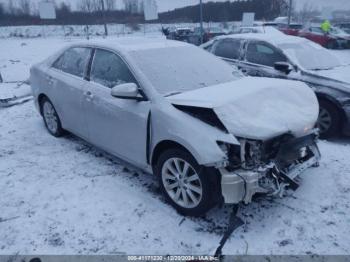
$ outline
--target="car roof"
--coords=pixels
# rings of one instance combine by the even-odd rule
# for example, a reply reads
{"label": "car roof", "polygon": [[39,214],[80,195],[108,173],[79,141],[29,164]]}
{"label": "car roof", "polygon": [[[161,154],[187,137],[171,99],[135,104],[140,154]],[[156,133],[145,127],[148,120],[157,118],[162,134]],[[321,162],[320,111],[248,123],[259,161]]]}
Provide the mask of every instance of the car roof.
{"label": "car roof", "polygon": [[249,33],[247,34],[235,34],[217,37],[216,39],[225,39],[229,38],[236,39],[240,39],[255,40],[268,42],[275,45],[290,43],[295,43],[297,44],[302,43],[308,41],[307,39],[299,37],[286,35],[282,33],[281,34],[277,34],[273,33],[272,34],[268,33]]}
{"label": "car roof", "polygon": [[102,48],[111,49],[122,52],[127,52],[142,50],[147,50],[164,48],[181,47],[189,46],[190,45],[183,42],[168,40],[164,38],[158,37],[150,38],[152,37],[121,37],[119,38],[105,39],[95,40],[91,40],[74,44],[70,46],[87,46],[98,47]]}

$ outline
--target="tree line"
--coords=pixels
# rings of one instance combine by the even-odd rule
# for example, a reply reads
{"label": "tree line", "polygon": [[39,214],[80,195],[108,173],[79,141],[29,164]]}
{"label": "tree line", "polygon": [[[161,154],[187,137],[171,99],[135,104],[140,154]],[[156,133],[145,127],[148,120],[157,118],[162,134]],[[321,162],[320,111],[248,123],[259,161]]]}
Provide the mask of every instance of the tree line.
{"label": "tree line", "polygon": [[[205,22],[213,21],[211,22],[234,21],[241,21],[244,12],[254,12],[257,20],[270,20],[282,15],[287,15],[289,6],[289,1],[283,0],[239,0],[232,2],[228,1],[224,2],[210,2],[203,4],[203,18]],[[163,21],[172,22],[184,20],[195,22],[199,22],[200,16],[198,10],[198,6],[189,6],[160,14],[160,19]]]}
{"label": "tree line", "polygon": [[[57,19],[53,20],[40,20],[38,8],[31,0],[8,0],[7,4],[0,4],[0,25],[26,25],[49,24],[99,24],[103,23],[104,19],[109,23],[140,23],[144,22],[143,11],[143,0],[123,0],[123,8],[117,10],[116,4],[116,0],[79,0],[74,11],[71,6],[64,2],[56,6]],[[288,0],[238,0],[233,2],[210,2],[203,4],[204,18],[205,22],[241,21],[243,12],[252,12],[256,13],[256,19],[262,20],[263,19],[269,20],[281,15],[286,15],[288,12]],[[157,22],[165,23],[170,22],[199,22],[199,8],[197,4],[196,6],[188,6],[159,14],[159,19]],[[105,12],[102,11],[102,1],[104,1]]]}

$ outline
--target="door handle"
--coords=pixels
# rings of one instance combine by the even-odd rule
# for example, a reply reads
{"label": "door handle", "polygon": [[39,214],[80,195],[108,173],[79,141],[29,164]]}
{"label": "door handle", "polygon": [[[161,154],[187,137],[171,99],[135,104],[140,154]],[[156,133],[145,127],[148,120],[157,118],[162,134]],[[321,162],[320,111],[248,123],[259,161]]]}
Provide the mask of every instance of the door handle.
{"label": "door handle", "polygon": [[93,96],[92,92],[88,91],[87,90],[84,94],[87,100],[90,101],[93,99],[94,95]]}
{"label": "door handle", "polygon": [[46,78],[49,85],[53,85],[54,83],[54,81],[52,77],[51,76],[47,76]]}

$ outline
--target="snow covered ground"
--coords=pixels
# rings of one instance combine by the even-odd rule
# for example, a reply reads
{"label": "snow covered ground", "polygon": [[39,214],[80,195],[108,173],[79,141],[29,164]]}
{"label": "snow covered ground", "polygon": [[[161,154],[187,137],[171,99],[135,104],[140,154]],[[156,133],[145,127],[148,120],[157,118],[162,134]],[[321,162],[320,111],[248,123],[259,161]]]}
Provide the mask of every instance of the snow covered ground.
{"label": "snow covered ground", "polygon": [[[108,254],[126,253],[131,254],[213,254],[219,243],[226,225],[230,208],[218,207],[202,218],[185,218],[174,211],[160,196],[155,178],[139,171],[93,147],[76,137],[69,135],[58,140],[48,134],[31,101],[6,108],[0,108],[0,254]],[[350,138],[342,138],[334,141],[319,142],[323,157],[320,167],[308,170],[303,176],[302,186],[295,192],[284,198],[260,198],[250,205],[241,208],[239,215],[246,223],[233,234],[224,249],[224,254],[350,254]],[[28,78],[30,65],[43,59],[65,44],[76,40],[48,38],[27,40],[15,39],[0,40],[0,71],[5,82],[23,81]],[[0,84],[0,98],[12,89],[20,93],[29,86],[23,85],[18,87],[16,83]],[[350,58],[350,51],[342,52],[338,56]]]}

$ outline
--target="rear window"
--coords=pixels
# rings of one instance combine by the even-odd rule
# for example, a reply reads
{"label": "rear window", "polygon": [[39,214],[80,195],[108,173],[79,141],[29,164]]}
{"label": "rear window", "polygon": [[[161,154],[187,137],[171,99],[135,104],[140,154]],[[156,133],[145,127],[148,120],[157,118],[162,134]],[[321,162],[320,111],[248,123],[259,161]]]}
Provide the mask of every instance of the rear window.
{"label": "rear window", "polygon": [[219,41],[215,47],[215,52],[214,50],[215,55],[225,58],[232,59],[239,59],[240,55],[240,47],[241,45],[240,40],[227,39],[225,40]]}
{"label": "rear window", "polygon": [[52,67],[67,73],[80,77],[84,78],[86,71],[88,62],[90,58],[91,53],[91,49],[89,48],[83,48],[78,47],[74,48],[71,48],[66,51],[56,60],[52,66]]}

